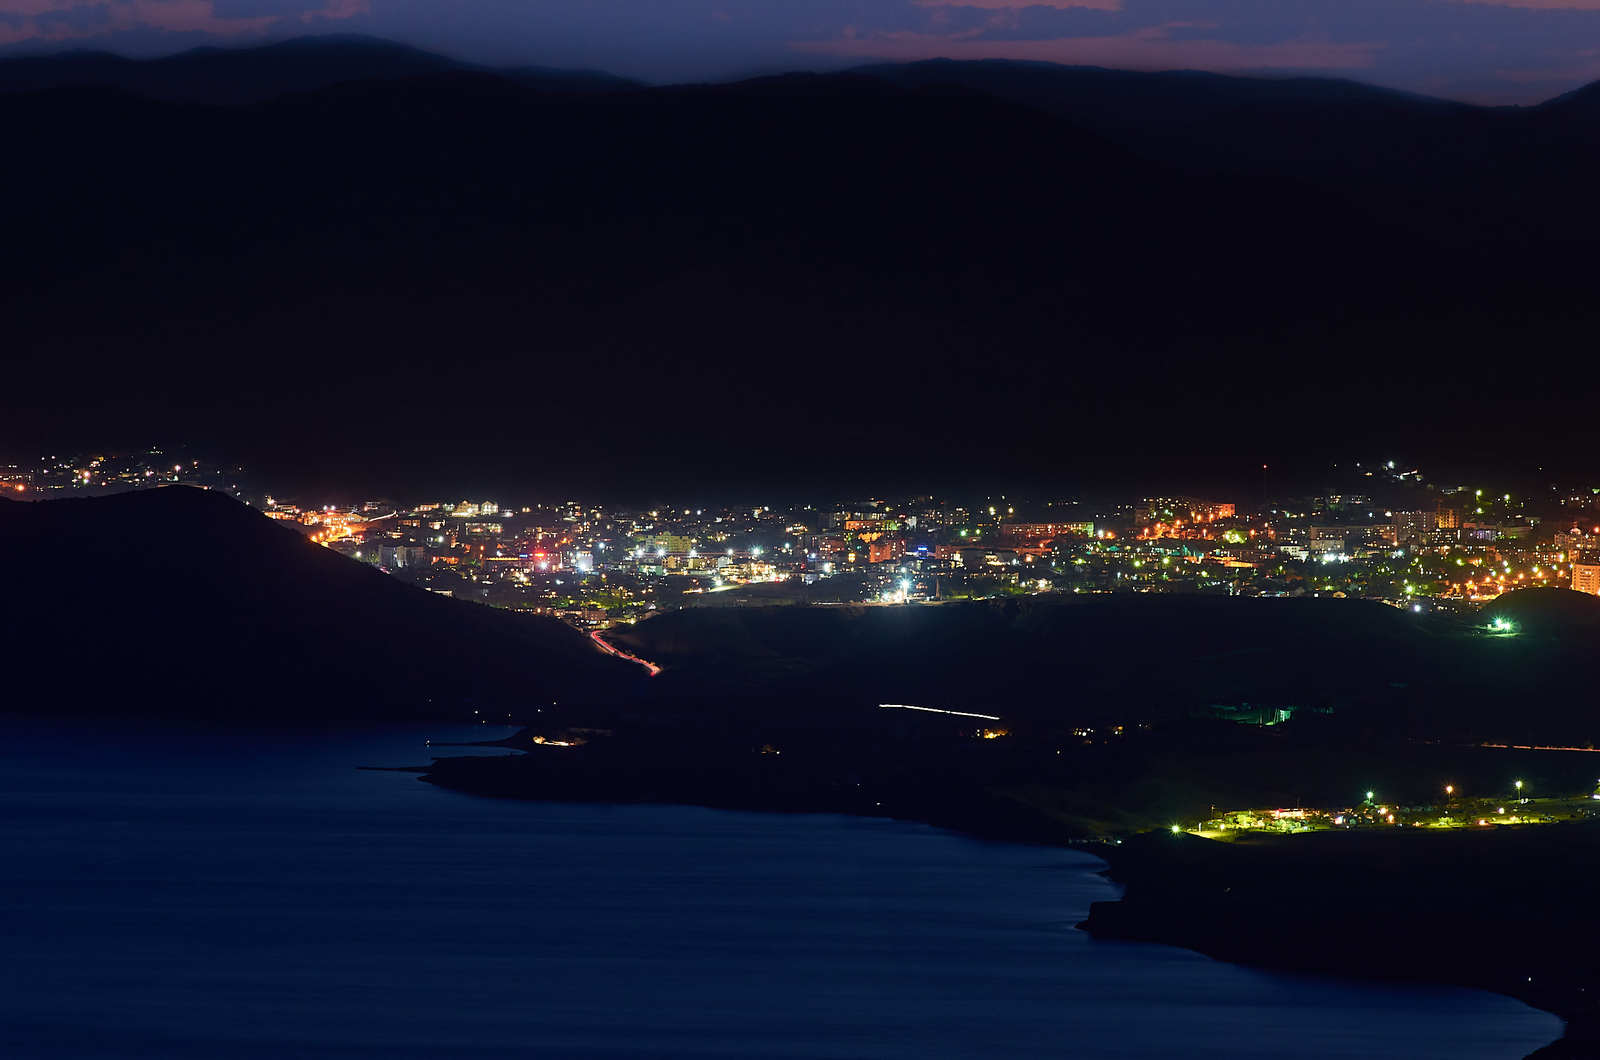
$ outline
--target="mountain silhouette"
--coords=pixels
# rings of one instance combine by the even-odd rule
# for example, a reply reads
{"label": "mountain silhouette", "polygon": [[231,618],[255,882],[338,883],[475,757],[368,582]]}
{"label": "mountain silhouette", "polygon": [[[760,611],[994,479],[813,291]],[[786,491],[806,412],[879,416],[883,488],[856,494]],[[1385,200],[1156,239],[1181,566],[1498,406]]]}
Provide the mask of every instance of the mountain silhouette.
{"label": "mountain silhouette", "polygon": [[[157,59],[135,60],[104,52],[78,51],[0,59],[0,92],[36,91],[68,87],[112,88],[153,99],[175,102],[234,104],[261,101],[292,92],[310,91],[349,81],[385,80],[483,68],[405,45],[374,38],[353,35],[305,37],[254,47],[202,47]],[[590,91],[631,85],[626,79],[597,72],[525,67],[502,71],[499,75],[533,87],[561,91]]]}
{"label": "mountain silhouette", "polygon": [[0,504],[0,545],[10,559],[0,625],[7,698],[20,709],[137,715],[156,713],[253,720],[436,717],[528,718],[555,699],[604,699],[631,685],[638,669],[599,653],[580,633],[552,619],[512,614],[427,593],[327,550],[220,493],[182,486],[98,498]]}
{"label": "mountain silhouette", "polygon": [[[1482,109],[1332,81],[1123,74],[1024,64],[933,63],[705,85],[567,92],[459,64],[392,77],[348,77],[235,106],[197,106],[100,85],[0,94],[0,113],[21,154],[0,176],[0,307],[7,315],[14,388],[63,394],[74,415],[53,420],[21,409],[17,437],[56,437],[71,419],[138,445],[178,423],[274,475],[371,482],[374,468],[402,467],[439,489],[465,466],[494,484],[537,468],[569,485],[629,492],[710,481],[864,485],[876,453],[936,483],[991,481],[994,467],[1023,479],[1159,474],[1225,477],[1269,463],[1348,460],[1346,433],[1307,428],[1321,416],[1362,424],[1370,444],[1429,460],[1552,461],[1523,429],[1580,400],[1570,388],[1485,387],[1460,364],[1582,344],[1600,323],[1591,301],[1600,146],[1589,122],[1561,108]],[[345,428],[338,445],[300,452],[271,426],[286,416]],[[1491,442],[1450,412],[1495,397],[1506,428]],[[417,416],[421,394],[450,392],[461,414]],[[208,52],[219,71],[260,58]],[[663,430],[684,461],[660,457]],[[600,420],[581,395],[605,392]],[[792,439],[821,437],[798,458]]]}
{"label": "mountain silhouette", "polygon": [[1483,620],[1487,623],[1501,621],[1510,623],[1510,628],[1517,633],[1557,637],[1585,643],[1590,642],[1596,627],[1600,625],[1600,597],[1563,588],[1530,588],[1504,593],[1483,609]]}

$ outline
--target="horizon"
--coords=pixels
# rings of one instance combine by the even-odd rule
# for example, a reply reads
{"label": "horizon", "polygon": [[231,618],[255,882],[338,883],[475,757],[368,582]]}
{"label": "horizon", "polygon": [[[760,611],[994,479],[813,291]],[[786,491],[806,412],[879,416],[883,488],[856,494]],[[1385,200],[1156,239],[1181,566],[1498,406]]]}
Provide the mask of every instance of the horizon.
{"label": "horizon", "polygon": [[942,63],[958,65],[997,64],[1020,67],[1043,67],[1066,71],[1160,77],[1211,77],[1270,83],[1311,81],[1353,85],[1425,101],[1494,109],[1539,107],[1600,83],[1600,67],[1593,78],[1537,98],[1508,102],[1487,102],[1396,86],[1358,76],[1312,70],[1216,70],[1199,67],[1143,67],[1064,62],[1049,59],[940,55],[911,58],[869,59],[825,66],[802,65],[679,79],[641,77],[620,73],[610,68],[482,62],[442,48],[434,48],[392,37],[352,32],[290,34],[246,41],[225,40],[145,52],[136,48],[96,47],[90,41],[30,42],[0,48],[0,61],[51,59],[78,56],[104,56],[136,63],[158,63],[191,55],[243,53],[297,45],[320,44],[375,45],[415,51],[466,68],[474,68],[490,74],[510,74],[526,70],[562,74],[589,75],[636,83],[639,89],[727,86],[770,78],[843,75],[887,67]]}
{"label": "horizon", "polygon": [[827,73],[880,62],[1001,59],[1152,73],[1192,71],[1255,77],[1326,77],[1478,105],[1528,105],[1553,98],[1600,79],[1600,5],[1562,0],[1459,0],[1367,6],[1318,3],[1292,14],[1246,12],[1225,0],[1204,0],[1210,10],[1170,10],[1154,0],[888,0],[795,10],[764,2],[734,7],[709,0],[682,0],[644,10],[627,0],[526,10],[488,0],[446,18],[424,0],[395,3],[378,0],[256,0],[226,3],[159,0],[136,7],[123,0],[64,0],[63,4],[0,12],[0,56],[92,50],[138,59],[159,58],[202,47],[252,47],[308,36],[365,36],[489,67],[528,65],[602,71],[653,84],[718,83],[785,72]]}

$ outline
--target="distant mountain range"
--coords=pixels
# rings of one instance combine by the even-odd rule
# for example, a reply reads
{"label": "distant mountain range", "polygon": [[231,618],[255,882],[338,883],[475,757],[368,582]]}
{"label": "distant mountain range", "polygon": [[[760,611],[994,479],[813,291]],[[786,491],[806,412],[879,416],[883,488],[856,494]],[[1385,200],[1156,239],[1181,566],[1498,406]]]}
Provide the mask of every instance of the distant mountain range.
{"label": "distant mountain range", "polygon": [[557,700],[607,701],[637,681],[638,668],[599,653],[583,635],[551,618],[518,615],[427,593],[323,548],[220,493],[171,487],[88,500],[0,503],[0,549],[8,559],[7,590],[0,606],[0,668],[9,709],[43,713],[162,714],[264,722],[293,719],[407,718],[530,719]]}
{"label": "distant mountain range", "polygon": [[289,93],[310,91],[345,82],[387,80],[452,72],[490,73],[523,84],[554,90],[586,91],[637,86],[636,82],[600,72],[559,70],[533,67],[489,69],[392,42],[357,36],[303,37],[263,46],[238,48],[203,47],[160,58],[137,60],[105,52],[77,51],[0,58],[0,92],[35,91],[66,87],[112,88],[168,102],[231,104],[261,101]]}
{"label": "distant mountain range", "polygon": [[[908,473],[974,480],[1159,472],[1228,476],[1286,459],[1344,459],[1349,444],[1326,424],[1359,420],[1364,445],[1439,459],[1548,466],[1600,442],[1581,393],[1551,375],[1507,381],[1462,366],[1584,348],[1600,324],[1593,302],[1600,150],[1588,91],[1533,108],[1483,109],[1334,81],[1127,73],[1032,64],[935,62],[709,85],[643,87],[582,73],[488,71],[384,43],[340,38],[140,62],[74,54],[0,62],[0,112],[17,157],[0,175],[0,291],[16,393],[48,393],[71,414],[19,410],[9,428],[29,439],[91,421],[112,440],[179,433],[216,440],[272,473],[359,481],[388,466],[438,482],[463,465],[501,482],[529,467],[625,491],[722,480],[840,482],[893,453]],[[344,431],[313,458],[278,437],[285,419]],[[1555,420],[1572,426],[1559,452],[1533,444],[1535,427]],[[663,430],[682,459],[660,459]],[[1488,402],[1497,430],[1478,429]]]}
{"label": "distant mountain range", "polygon": [[[101,50],[0,51],[0,91],[29,91],[68,86],[114,87],[163,100],[226,103],[263,100],[289,92],[310,90],[341,82],[411,77],[451,71],[481,73],[571,89],[643,88],[642,82],[596,70],[577,70],[534,66],[498,67],[464,61],[385,39],[354,34],[298,37],[254,47],[205,46],[156,58],[136,59]],[[1515,110],[1519,108],[1482,108],[1344,79],[1301,76],[1235,76],[1196,71],[1142,72],[1028,61],[935,59],[910,63],[865,65],[851,72],[907,84],[964,84],[1004,98],[1052,109],[1120,107],[1126,117],[1155,116],[1171,121],[1174,108],[1196,116],[1235,108],[1281,105]],[[1592,103],[1598,82],[1551,99],[1542,108]]]}

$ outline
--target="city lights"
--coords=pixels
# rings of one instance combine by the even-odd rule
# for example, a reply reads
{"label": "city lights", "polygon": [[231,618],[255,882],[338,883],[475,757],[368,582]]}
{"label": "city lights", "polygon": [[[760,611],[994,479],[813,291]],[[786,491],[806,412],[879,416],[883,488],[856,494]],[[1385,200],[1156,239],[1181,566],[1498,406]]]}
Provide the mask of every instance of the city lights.
{"label": "city lights", "polygon": [[[744,602],[924,606],[961,601],[1058,594],[1167,593],[1367,600],[1444,621],[1467,619],[1483,605],[1524,587],[1571,587],[1600,596],[1600,533],[1564,517],[1539,523],[1516,490],[1423,489],[1420,470],[1397,473],[1385,462],[1367,465],[1412,492],[1410,499],[1352,494],[1270,500],[1248,509],[1227,498],[1182,495],[1037,501],[877,500],[839,505],[609,507],[578,501],[532,503],[458,496],[406,506],[384,501],[334,504],[313,496],[285,501],[278,489],[253,496],[268,518],[302,527],[307,540],[427,588],[495,606],[554,615],[587,630],[629,621],[711,594]],[[107,491],[182,481],[217,488],[218,469],[155,451],[130,457],[71,456],[0,468],[0,488],[47,498],[57,489]],[[1522,633],[1518,611],[1502,609],[1475,622],[1481,634],[1507,638]],[[1496,514],[1477,518],[1492,496]],[[229,479],[229,492],[252,501]]]}

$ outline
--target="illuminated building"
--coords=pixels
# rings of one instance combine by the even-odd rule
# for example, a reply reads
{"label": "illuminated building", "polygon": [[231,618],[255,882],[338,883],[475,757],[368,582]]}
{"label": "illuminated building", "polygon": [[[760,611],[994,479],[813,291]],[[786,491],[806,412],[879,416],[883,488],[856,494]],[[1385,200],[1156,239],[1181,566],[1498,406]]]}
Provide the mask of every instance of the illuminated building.
{"label": "illuminated building", "polygon": [[1600,562],[1584,561],[1574,561],[1572,566],[1571,585],[1572,590],[1592,595],[1600,595]]}
{"label": "illuminated building", "polygon": [[1403,511],[1394,513],[1394,539],[1397,544],[1404,545],[1428,541],[1439,527],[1439,513],[1432,511]]}
{"label": "illuminated building", "polygon": [[1346,549],[1348,528],[1343,526],[1313,526],[1309,528],[1308,551],[1312,553],[1343,553]]}
{"label": "illuminated building", "polygon": [[1207,501],[1193,497],[1164,497],[1160,498],[1145,498],[1133,511],[1135,521],[1141,525],[1159,522],[1171,523],[1177,520],[1192,523],[1203,523],[1236,517],[1236,505],[1232,503]]}
{"label": "illuminated building", "polygon": [[873,564],[894,561],[905,553],[905,542],[903,538],[884,538],[873,542],[869,545],[868,562]]}
{"label": "illuminated building", "polygon": [[1206,522],[1236,517],[1236,506],[1232,503],[1216,503],[1194,502],[1191,506],[1191,518],[1198,522]]}
{"label": "illuminated building", "polygon": [[397,569],[424,567],[430,563],[424,548],[410,545],[386,545],[379,545],[379,562],[381,566]]}
{"label": "illuminated building", "polygon": [[1049,522],[1034,523],[1024,522],[1005,522],[1000,525],[1000,532],[1002,539],[1008,542],[1047,541],[1059,536],[1068,536],[1091,537],[1094,533],[1094,524],[1088,521],[1060,522]]}

